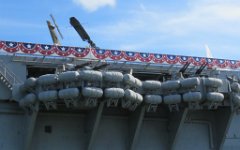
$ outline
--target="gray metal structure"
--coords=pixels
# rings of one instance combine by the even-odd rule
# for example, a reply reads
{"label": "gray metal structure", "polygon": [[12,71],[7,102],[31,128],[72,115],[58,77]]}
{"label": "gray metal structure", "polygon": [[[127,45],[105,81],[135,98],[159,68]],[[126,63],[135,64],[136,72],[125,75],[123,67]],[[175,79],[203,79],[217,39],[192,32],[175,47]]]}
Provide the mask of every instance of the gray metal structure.
{"label": "gray metal structure", "polygon": [[[59,60],[54,57],[42,57],[31,55],[17,56],[4,53],[0,57],[1,62],[0,69],[1,78],[0,85],[0,150],[120,150],[185,150],[189,149],[200,150],[240,150],[240,118],[239,114],[240,98],[239,69],[203,69],[200,73],[195,74],[200,67],[189,66],[183,70],[184,65],[151,65],[144,63],[138,63],[82,59],[71,61],[67,58]],[[66,63],[82,66],[75,70],[67,70]],[[98,67],[103,65],[106,67]]]}

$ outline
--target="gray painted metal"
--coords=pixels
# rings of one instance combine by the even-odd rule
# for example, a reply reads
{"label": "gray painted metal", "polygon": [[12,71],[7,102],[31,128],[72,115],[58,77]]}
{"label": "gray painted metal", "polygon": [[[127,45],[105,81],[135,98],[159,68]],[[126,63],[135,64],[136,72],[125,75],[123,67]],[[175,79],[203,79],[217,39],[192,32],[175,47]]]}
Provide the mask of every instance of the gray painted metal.
{"label": "gray painted metal", "polygon": [[153,104],[160,104],[162,101],[162,97],[159,95],[145,95],[144,99],[146,103]]}
{"label": "gray painted metal", "polygon": [[130,74],[125,74],[123,77],[123,82],[126,86],[127,85],[134,87],[139,88],[142,86],[142,82],[141,81]]}
{"label": "gray painted metal", "polygon": [[178,141],[180,132],[182,129],[187,116],[188,110],[186,107],[184,110],[176,113],[177,112],[173,112],[169,114],[169,126],[168,124],[169,132],[169,149],[177,149],[176,144],[177,140]]}
{"label": "gray painted metal", "polygon": [[58,92],[58,95],[60,99],[70,99],[77,98],[79,95],[79,89],[77,88],[70,88],[66,89],[63,89]]}
{"label": "gray painted metal", "polygon": [[38,96],[39,101],[47,102],[48,101],[56,101],[58,98],[58,92],[54,90],[50,91],[44,91],[39,93]]}
{"label": "gray painted metal", "polygon": [[24,98],[20,100],[19,105],[22,107],[24,107],[28,105],[32,105],[32,104],[36,103],[37,98],[35,94],[31,93],[29,94],[27,94]]}
{"label": "gray painted metal", "polygon": [[24,150],[31,150],[33,136],[34,134],[34,130],[35,126],[38,113],[38,112],[35,111],[30,114],[25,114],[26,120],[26,124],[25,128],[26,132],[24,133],[26,133],[24,141]]}
{"label": "gray painted metal", "polygon": [[184,88],[193,88],[199,85],[200,83],[200,79],[196,77],[194,78],[188,78],[180,80],[181,87]]}
{"label": "gray painted metal", "polygon": [[55,74],[45,74],[47,75],[43,75],[38,78],[37,82],[38,84],[43,86],[48,85],[56,84],[58,79],[58,76]]}
{"label": "gray painted metal", "polygon": [[83,80],[90,81],[101,81],[102,79],[102,73],[100,71],[88,70],[82,70],[81,69],[79,78]]}
{"label": "gray painted metal", "polygon": [[123,78],[123,74],[121,72],[113,71],[107,71],[109,72],[104,72],[103,75],[103,80],[109,82],[122,82]]}
{"label": "gray painted metal", "polygon": [[190,92],[183,94],[183,101],[188,102],[198,102],[202,100],[202,94],[199,92]]}
{"label": "gray painted metal", "polygon": [[146,106],[143,105],[139,107],[136,111],[132,112],[132,113],[129,118],[129,126],[130,130],[129,135],[129,150],[137,150],[137,148],[136,148],[139,141],[139,137],[143,121],[146,109]]}
{"label": "gray painted metal", "polygon": [[211,87],[218,87],[222,86],[223,82],[221,79],[213,78],[204,78],[205,82],[204,80],[206,86]]}
{"label": "gray painted metal", "polygon": [[143,101],[143,98],[140,94],[133,91],[129,89],[127,89],[126,91],[125,89],[124,98],[125,99],[129,100],[128,101],[140,103]]}
{"label": "gray painted metal", "polygon": [[174,95],[168,95],[163,97],[163,100],[165,104],[176,104],[181,102],[181,95],[177,94],[172,94]]}
{"label": "gray painted metal", "polygon": [[27,79],[26,80],[24,83],[24,88],[29,89],[31,89],[35,87],[37,83],[35,82],[37,82],[36,78],[31,77]]}
{"label": "gray painted metal", "polygon": [[236,82],[235,82],[231,84],[231,87],[232,91],[237,92],[239,93],[240,91],[240,84]]}
{"label": "gray painted metal", "polygon": [[[173,78],[161,81],[155,80],[149,77],[144,82],[132,75],[123,73],[129,72],[128,64],[121,68],[121,72],[115,71],[111,71],[115,67],[119,67],[119,64],[109,66],[110,71],[83,70],[76,72],[64,72],[60,74],[43,75],[38,78],[31,78],[27,79],[26,64],[18,63],[10,61],[9,66],[15,74],[18,73],[21,80],[26,81],[14,86],[12,93],[4,84],[0,83],[0,150],[28,150],[32,149],[37,150],[50,150],[54,149],[63,150],[67,149],[76,150],[82,149],[97,150],[104,150],[108,149],[121,150],[129,149],[144,150],[172,149],[177,150],[194,149],[219,150],[240,149],[240,137],[239,126],[240,122],[239,111],[239,83],[240,73],[232,71],[221,71],[217,74],[210,73],[205,77],[194,77],[182,79],[177,79]],[[147,72],[145,67],[139,66],[139,64],[133,64],[133,72],[138,74],[141,70],[143,75],[153,74],[159,71],[154,69]],[[108,99],[118,99],[122,105],[110,105],[106,107]],[[200,107],[189,107],[187,104],[201,101]],[[237,80],[231,81],[226,78],[227,74],[235,75]],[[81,104],[86,102],[90,103],[96,99],[94,107],[90,107]],[[68,108],[66,100],[79,102]],[[168,73],[169,65],[160,69],[161,73]],[[53,104],[48,102],[53,100],[55,105],[59,107],[46,107]],[[214,107],[204,107],[212,105],[209,101],[219,104]],[[172,107],[178,106],[179,109],[169,109],[166,104]],[[4,61],[9,63],[10,57],[5,57]],[[76,81],[82,84],[75,84],[69,83]],[[99,82],[103,82],[106,86],[102,86]],[[175,66],[170,66],[173,72]],[[64,86],[59,86],[62,82],[64,82]],[[151,64],[147,67],[151,69]],[[153,107],[157,109],[147,109]],[[162,96],[164,103],[162,103]]]}
{"label": "gray painted metal", "polygon": [[160,90],[161,86],[161,82],[160,81],[148,80],[146,81],[144,81],[142,87],[144,88],[142,89],[153,90]]}
{"label": "gray painted metal", "polygon": [[79,73],[76,71],[70,71],[66,72],[63,72],[58,75],[58,78],[60,82],[72,82],[77,80],[79,76]]}
{"label": "gray painted metal", "polygon": [[180,81],[178,80],[175,80],[171,81],[167,81],[162,83],[162,89],[166,91],[177,90],[179,87],[180,89]]}
{"label": "gray painted metal", "polygon": [[104,96],[107,98],[116,98],[117,99],[125,97],[124,96],[124,90],[121,88],[106,88],[104,91]]}
{"label": "gray painted metal", "polygon": [[235,105],[240,106],[240,95],[238,94],[234,94],[233,97],[233,102]]}
{"label": "gray painted metal", "polygon": [[92,150],[94,145],[94,143],[96,139],[97,130],[98,130],[101,118],[104,105],[104,102],[101,102],[97,109],[92,112],[90,112],[91,114],[89,115],[94,115],[87,118],[91,120],[88,120],[88,126],[86,126],[86,128],[90,128],[89,138],[87,148],[88,150]]}
{"label": "gray painted metal", "polygon": [[102,89],[101,88],[91,87],[84,87],[82,90],[82,95],[85,97],[89,97],[98,98],[102,97],[103,93]]}
{"label": "gray painted metal", "polygon": [[225,96],[221,93],[214,92],[211,92],[207,93],[206,99],[209,101],[218,102],[219,102],[223,101],[224,97]]}

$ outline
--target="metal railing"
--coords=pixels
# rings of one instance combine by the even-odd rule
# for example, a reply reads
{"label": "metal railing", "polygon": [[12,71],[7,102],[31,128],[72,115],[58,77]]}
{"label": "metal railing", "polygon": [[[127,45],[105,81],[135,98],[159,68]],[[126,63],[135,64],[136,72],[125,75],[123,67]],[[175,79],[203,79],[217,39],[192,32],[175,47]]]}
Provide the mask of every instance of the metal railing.
{"label": "metal railing", "polygon": [[0,77],[1,75],[0,79],[7,87],[11,89],[14,84],[22,83],[22,81],[18,79],[16,75],[5,65],[3,61],[1,61],[0,64]]}

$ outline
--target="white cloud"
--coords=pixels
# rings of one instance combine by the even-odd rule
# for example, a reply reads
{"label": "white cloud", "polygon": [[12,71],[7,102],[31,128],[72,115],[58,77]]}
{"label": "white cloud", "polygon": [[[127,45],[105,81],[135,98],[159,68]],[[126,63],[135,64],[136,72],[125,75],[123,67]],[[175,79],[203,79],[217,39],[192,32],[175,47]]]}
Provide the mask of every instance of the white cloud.
{"label": "white cloud", "polygon": [[101,7],[107,6],[114,7],[116,3],[116,0],[73,0],[74,3],[80,6],[81,6],[87,10],[91,12],[95,11]]}
{"label": "white cloud", "polygon": [[99,26],[92,30],[93,32],[98,34],[102,37],[108,38],[108,40],[118,39],[119,47],[122,49],[139,49],[149,47],[156,47],[161,48],[161,46],[166,47],[171,49],[175,47],[196,49],[200,50],[203,49],[203,53],[205,53],[204,48],[204,44],[207,43],[214,52],[215,48],[217,53],[222,53],[217,50],[225,50],[229,48],[229,54],[231,50],[236,50],[240,45],[231,45],[232,41],[224,43],[220,42],[226,40],[226,38],[230,38],[236,41],[236,37],[240,38],[240,1],[236,0],[203,0],[193,1],[189,0],[187,4],[184,8],[180,8],[175,11],[168,11],[162,8],[158,5],[153,6],[141,4],[140,3],[138,9],[133,9],[127,13],[127,17],[123,17],[116,22],[103,26]]}
{"label": "white cloud", "polygon": [[175,12],[167,12],[160,9],[153,9],[149,8],[142,4],[139,4],[139,10],[131,10],[126,19],[122,19],[114,24],[106,26],[104,31],[111,31],[110,34],[118,34],[122,35],[137,32],[145,31],[149,31],[161,33],[167,33],[173,35],[180,35],[189,34],[193,31],[220,32],[228,34],[236,34],[238,28],[240,32],[240,1],[232,0],[213,0],[210,2],[207,0],[198,0],[193,2],[189,0],[187,8],[174,11]]}
{"label": "white cloud", "polygon": [[240,20],[240,1],[232,0],[217,0],[219,1],[214,0],[212,1],[200,0],[196,2],[189,3],[189,9],[183,12],[180,12],[180,15],[177,15],[172,18],[168,19],[165,23],[165,25],[169,27],[171,30],[177,32],[175,33],[187,34],[193,31],[199,31],[212,32],[219,33],[232,34],[236,34],[236,31],[240,31],[240,26],[239,28]]}

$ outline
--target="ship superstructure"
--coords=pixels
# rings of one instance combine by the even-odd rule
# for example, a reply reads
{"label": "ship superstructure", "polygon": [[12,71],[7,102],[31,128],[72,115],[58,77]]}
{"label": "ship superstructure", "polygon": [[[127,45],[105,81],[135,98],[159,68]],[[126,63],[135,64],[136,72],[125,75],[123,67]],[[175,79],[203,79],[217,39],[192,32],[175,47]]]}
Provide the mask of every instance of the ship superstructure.
{"label": "ship superstructure", "polygon": [[238,116],[240,103],[240,91],[239,76],[240,62],[236,60],[230,60],[200,57],[136,52],[129,51],[92,48],[84,48],[19,42],[7,41],[0,41],[1,59],[0,71],[1,79],[0,87],[1,91],[0,98],[1,121],[0,132],[0,149],[5,150],[41,150],[55,149],[62,150],[68,149],[75,150],[84,149],[93,150],[109,149],[120,150],[142,150],[174,149],[178,150],[187,149],[240,149],[239,130],[240,117]]}

